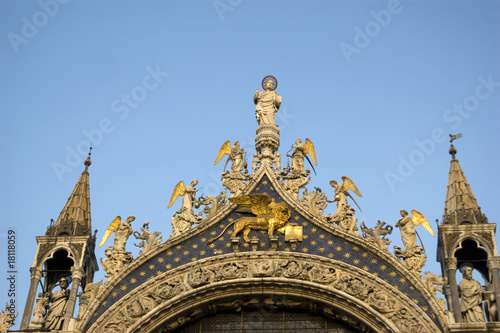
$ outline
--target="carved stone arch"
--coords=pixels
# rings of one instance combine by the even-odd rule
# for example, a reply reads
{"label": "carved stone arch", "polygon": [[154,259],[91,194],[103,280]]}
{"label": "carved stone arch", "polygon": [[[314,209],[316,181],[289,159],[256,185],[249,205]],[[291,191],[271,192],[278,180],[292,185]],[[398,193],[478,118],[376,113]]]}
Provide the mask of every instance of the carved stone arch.
{"label": "carved stone arch", "polygon": [[73,248],[72,247],[65,244],[62,244],[54,248],[51,248],[45,252],[40,256],[38,257],[40,258],[37,264],[37,268],[42,269],[44,264],[49,260],[54,258],[54,254],[62,250],[68,253],[68,258],[72,260],[73,260],[73,265],[77,264],[78,260],[80,259],[77,251]]}
{"label": "carved stone arch", "polygon": [[453,257],[457,258],[457,268],[459,269],[464,266],[468,265],[479,271],[485,281],[489,282],[490,279],[487,266],[487,261],[491,256],[492,250],[486,241],[483,240],[482,237],[474,235],[465,235],[457,240],[454,245]]}
{"label": "carved stone arch", "polygon": [[[364,271],[341,262],[330,261],[309,255],[295,255],[265,252],[265,253],[230,254],[185,265],[148,280],[137,286],[110,307],[99,311],[99,306],[112,290],[109,284],[95,300],[78,326],[79,331],[99,332],[103,327],[111,332],[155,332],[163,325],[176,325],[212,313],[214,304],[237,301],[239,296],[241,302],[248,302],[257,297],[259,303],[273,298],[289,304],[304,302],[331,313],[341,313],[369,327],[373,327],[375,332],[405,332],[404,326],[421,327],[423,332],[439,332],[438,323],[406,296],[380,279]],[[274,266],[270,268],[264,261],[268,261]],[[94,317],[95,321],[89,322]]]}

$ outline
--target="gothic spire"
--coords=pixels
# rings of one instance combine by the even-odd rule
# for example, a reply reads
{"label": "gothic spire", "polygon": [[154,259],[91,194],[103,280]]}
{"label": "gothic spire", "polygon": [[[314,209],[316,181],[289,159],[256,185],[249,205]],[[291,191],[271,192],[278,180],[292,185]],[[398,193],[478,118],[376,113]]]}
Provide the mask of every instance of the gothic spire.
{"label": "gothic spire", "polygon": [[452,143],[449,152],[452,156],[450,167],[443,219],[443,224],[453,224],[457,225],[467,223],[472,224],[487,223],[487,218],[481,211],[479,206],[462,169],[458,161],[455,157],[457,151]]}
{"label": "gothic spire", "polygon": [[77,182],[73,190],[55,223],[51,223],[45,235],[50,236],[69,235],[76,236],[91,235],[91,219],[90,198],[89,177],[88,168],[91,164],[90,151],[89,156],[84,162],[85,168]]}

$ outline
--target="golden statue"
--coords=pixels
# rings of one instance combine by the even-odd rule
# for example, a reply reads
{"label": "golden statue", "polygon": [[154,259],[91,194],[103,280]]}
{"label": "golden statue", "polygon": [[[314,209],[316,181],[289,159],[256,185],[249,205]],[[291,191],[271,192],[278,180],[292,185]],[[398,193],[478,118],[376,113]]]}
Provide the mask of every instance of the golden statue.
{"label": "golden statue", "polygon": [[218,154],[216,159],[214,165],[218,164],[222,158],[226,155],[228,155],[228,158],[224,167],[224,171],[229,161],[232,161],[231,168],[231,172],[243,170],[244,166],[244,156],[243,154],[247,152],[240,148],[240,144],[239,141],[235,141],[233,148],[230,142],[228,139],[221,147]]}
{"label": "golden statue", "polygon": [[415,226],[422,225],[431,235],[435,236],[435,234],[431,227],[429,223],[423,214],[416,210],[412,210],[413,217],[409,216],[407,211],[403,209],[400,211],[401,217],[398,221],[395,226],[400,228],[402,240],[405,247],[403,252],[407,252],[417,247],[416,240],[416,233]]}
{"label": "golden statue", "polygon": [[114,251],[125,251],[125,245],[127,241],[129,236],[133,233],[131,226],[131,222],[135,220],[135,216],[129,216],[126,221],[121,221],[121,217],[117,216],[110,224],[104,234],[101,242],[98,247],[99,248],[104,244],[112,233],[115,232],[114,245]]}
{"label": "golden statue", "polygon": [[343,184],[338,184],[337,181],[333,180],[330,181],[330,185],[335,188],[334,200],[328,202],[333,202],[337,201],[337,209],[336,213],[332,217],[332,219],[336,219],[345,213],[348,209],[347,196],[349,196],[360,210],[361,212],[361,209],[352,196],[347,192],[350,190],[360,197],[362,196],[357,187],[351,179],[345,176],[342,177]]}
{"label": "golden statue", "polygon": [[252,194],[228,199],[233,203],[237,204],[244,207],[236,211],[240,213],[250,213],[257,216],[243,217],[232,222],[224,228],[220,235],[209,240],[206,244],[210,244],[222,236],[229,227],[234,224],[234,230],[231,238],[235,238],[239,232],[243,231],[243,236],[246,242],[250,242],[248,235],[251,230],[267,230],[269,238],[275,238],[274,234],[274,230],[284,233],[284,227],[291,215],[291,211],[287,204],[283,202],[275,203],[269,195],[265,194]]}
{"label": "golden statue", "polygon": [[314,167],[307,155],[308,154],[310,155],[313,163],[317,165],[315,150],[314,146],[311,140],[306,137],[305,144],[302,144],[301,138],[297,138],[294,145],[292,147],[293,151],[291,155],[288,154],[286,155],[292,158],[292,164],[291,168],[293,173],[300,173],[304,172],[304,157],[308,160],[314,171]]}

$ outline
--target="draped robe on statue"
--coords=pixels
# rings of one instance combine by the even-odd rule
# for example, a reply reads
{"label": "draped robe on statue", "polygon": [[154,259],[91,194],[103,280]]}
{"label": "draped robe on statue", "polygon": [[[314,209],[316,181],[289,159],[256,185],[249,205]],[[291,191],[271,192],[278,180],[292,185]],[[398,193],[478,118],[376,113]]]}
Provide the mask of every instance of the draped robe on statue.
{"label": "draped robe on statue", "polygon": [[281,104],[281,97],[275,91],[267,90],[258,94],[258,99],[253,100],[257,103],[256,110],[256,117],[259,125],[276,125],[275,123],[274,116],[277,112]]}

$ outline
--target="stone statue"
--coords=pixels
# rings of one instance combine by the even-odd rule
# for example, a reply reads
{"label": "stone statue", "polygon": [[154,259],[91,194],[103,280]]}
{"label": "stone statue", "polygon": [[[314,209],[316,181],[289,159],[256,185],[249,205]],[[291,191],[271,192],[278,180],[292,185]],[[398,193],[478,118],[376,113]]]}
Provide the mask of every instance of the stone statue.
{"label": "stone statue", "polygon": [[339,184],[337,181],[333,180],[330,181],[330,185],[335,188],[334,199],[335,200],[327,202],[337,202],[337,210],[330,218],[332,222],[337,222],[345,218],[350,208],[350,206],[347,201],[347,196],[351,197],[351,198],[359,209],[359,207],[353,197],[347,192],[350,190],[360,197],[362,196],[357,187],[351,179],[345,176],[342,176],[343,184]]}
{"label": "stone statue", "polygon": [[18,313],[15,314],[11,314],[10,308],[8,304],[7,302],[5,310],[1,310],[0,315],[0,333],[7,333],[9,328],[13,326],[15,318],[17,317]]}
{"label": "stone statue", "polygon": [[199,222],[202,218],[198,216],[195,216],[194,212],[193,205],[197,204],[196,195],[197,190],[194,188],[198,184],[198,180],[193,180],[188,186],[184,186],[184,182],[182,181],[177,184],[173,191],[169,204],[167,208],[171,207],[177,198],[179,196],[183,196],[182,204],[181,206],[180,213],[185,221],[192,222],[192,223]]}
{"label": "stone statue", "polygon": [[404,245],[404,251],[415,248],[416,246],[416,233],[414,225],[411,217],[409,216],[407,211],[403,209],[400,211],[401,217],[398,221],[395,226],[400,228],[401,233],[401,237]]}
{"label": "stone statue", "polygon": [[256,103],[256,108],[255,112],[257,121],[259,126],[264,125],[276,125],[274,117],[280,107],[281,103],[281,97],[274,91],[277,86],[277,81],[273,76],[268,76],[263,79],[262,86],[266,90],[260,93],[258,88],[253,98],[255,105]]}
{"label": "stone statue", "polygon": [[57,330],[61,329],[63,322],[70,293],[70,290],[67,289],[69,285],[69,281],[66,277],[62,277],[59,281],[59,285],[61,289],[51,294],[49,298],[50,303],[44,325],[46,329]]}
{"label": "stone statue", "polygon": [[196,198],[196,191],[195,187],[198,183],[198,180],[193,180],[190,185],[184,187],[184,182],[180,181],[175,187],[172,194],[168,207],[169,209],[173,204],[178,196],[183,196],[182,205],[180,210],[177,210],[171,220],[173,231],[172,236],[177,236],[189,230],[194,223],[200,223],[202,219],[202,212],[194,215],[194,207],[199,209],[199,202]]}
{"label": "stone statue", "polygon": [[145,222],[141,228],[142,234],[136,231],[134,233],[134,237],[142,241],[138,244],[133,243],[135,246],[144,249],[140,251],[140,254],[149,252],[153,248],[161,243],[162,237],[160,236],[161,232],[156,231],[152,234],[149,230],[149,222]]}
{"label": "stone statue", "polygon": [[232,161],[231,172],[239,172],[243,170],[244,166],[244,154],[246,151],[241,148],[239,141],[235,141],[233,147],[230,146],[230,142],[228,139],[221,147],[218,154],[214,165],[218,164],[221,159],[226,155],[228,155],[228,158],[226,162],[226,166],[224,167],[224,171],[229,161]]}
{"label": "stone statue", "polygon": [[465,323],[478,322],[485,322],[484,314],[483,310],[482,305],[483,296],[482,295],[484,290],[480,283],[472,278],[472,267],[466,267],[462,270],[463,276],[463,280],[459,284],[459,292],[461,299],[461,306],[462,318]]}
{"label": "stone statue", "polygon": [[135,216],[129,216],[125,221],[121,221],[121,217],[117,216],[110,224],[106,231],[100,244],[99,249],[106,242],[109,237],[113,232],[115,233],[114,244],[114,250],[115,252],[119,251],[124,252],[126,243],[129,237],[133,232],[131,226],[131,222],[135,221]]}
{"label": "stone statue", "polygon": [[30,325],[29,326],[30,329],[38,329],[42,328],[45,321],[45,317],[46,315],[47,309],[49,306],[49,297],[50,293],[41,293],[37,299],[37,301],[35,307],[33,311],[33,318]]}
{"label": "stone statue", "polygon": [[398,221],[395,226],[400,228],[402,240],[404,245],[403,253],[410,253],[415,251],[419,252],[417,248],[421,248],[416,243],[416,233],[415,226],[421,225],[425,227],[428,232],[432,235],[435,236],[435,235],[429,223],[423,214],[416,210],[412,210],[413,217],[409,216],[407,211],[403,209],[400,211],[401,217]]}
{"label": "stone statue", "polygon": [[301,138],[297,138],[294,145],[292,147],[293,151],[291,155],[287,153],[287,156],[292,158],[292,165],[291,167],[292,173],[300,173],[304,172],[304,158],[307,158],[314,170],[314,168],[311,162],[307,156],[307,154],[310,154],[313,161],[316,166],[317,164],[315,150],[312,141],[306,138],[306,143],[302,144]]}

